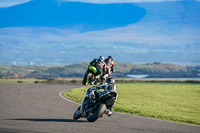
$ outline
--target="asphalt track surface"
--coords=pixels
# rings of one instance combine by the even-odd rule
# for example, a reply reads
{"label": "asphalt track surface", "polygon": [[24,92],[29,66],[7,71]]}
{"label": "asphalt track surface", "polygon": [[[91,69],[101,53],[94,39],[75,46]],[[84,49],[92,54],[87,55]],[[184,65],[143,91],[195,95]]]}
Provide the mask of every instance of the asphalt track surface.
{"label": "asphalt track surface", "polygon": [[111,117],[104,116],[93,123],[86,122],[86,119],[82,119],[75,121],[72,118],[73,112],[77,109],[79,105],[78,105],[66,100],[59,96],[59,93],[63,91],[75,88],[80,87],[80,85],[58,85],[36,84],[0,84],[0,133],[79,133],[91,133],[89,132],[98,133],[200,133],[200,126],[191,125],[165,121],[142,117],[132,115],[122,114],[114,112]]}

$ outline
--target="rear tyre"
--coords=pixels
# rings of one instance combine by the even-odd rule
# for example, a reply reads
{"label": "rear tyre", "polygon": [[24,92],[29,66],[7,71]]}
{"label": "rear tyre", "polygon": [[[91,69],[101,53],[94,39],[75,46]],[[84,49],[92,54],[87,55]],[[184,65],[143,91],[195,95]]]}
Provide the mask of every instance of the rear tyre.
{"label": "rear tyre", "polygon": [[87,121],[89,122],[93,122],[96,121],[100,116],[101,118],[104,113],[106,109],[106,105],[104,104],[100,104],[100,106],[99,104],[97,108],[92,115],[88,115],[87,117]]}
{"label": "rear tyre", "polygon": [[82,106],[79,106],[79,107],[75,112],[73,116],[73,119],[76,120],[80,118],[81,117],[79,111],[80,113],[80,107]]}

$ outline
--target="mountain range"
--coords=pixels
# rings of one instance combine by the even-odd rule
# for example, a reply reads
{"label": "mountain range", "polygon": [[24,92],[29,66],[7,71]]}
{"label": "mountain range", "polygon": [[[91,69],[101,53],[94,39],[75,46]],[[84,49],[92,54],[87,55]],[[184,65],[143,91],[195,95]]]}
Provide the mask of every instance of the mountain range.
{"label": "mountain range", "polygon": [[[115,78],[137,78],[143,76],[141,77],[150,78],[190,78],[199,79],[200,75],[199,73],[200,67],[200,66],[184,66],[172,64],[162,63],[158,62],[141,64],[134,64],[122,62],[115,62],[114,68],[115,72],[111,75]],[[75,64],[64,66],[10,66],[0,65],[0,78],[47,78],[66,77],[78,77],[83,78],[84,74],[87,69],[89,62],[85,62],[83,63]]]}
{"label": "mountain range", "polygon": [[180,0],[157,2],[146,2],[120,2],[101,3],[95,2],[85,2],[76,0],[76,2],[64,0],[28,0],[24,3],[0,8],[0,64],[5,65],[67,65],[81,62],[90,61],[100,55],[107,56],[112,55],[116,61],[123,61],[132,63],[163,62],[183,64],[199,64],[200,60],[200,2],[195,0]]}

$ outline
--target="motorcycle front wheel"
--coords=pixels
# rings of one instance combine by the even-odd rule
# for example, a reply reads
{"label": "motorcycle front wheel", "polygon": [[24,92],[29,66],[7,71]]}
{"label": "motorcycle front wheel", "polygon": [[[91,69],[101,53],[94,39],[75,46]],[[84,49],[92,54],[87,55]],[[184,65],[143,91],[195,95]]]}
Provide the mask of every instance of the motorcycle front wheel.
{"label": "motorcycle front wheel", "polygon": [[80,113],[80,107],[82,106],[79,106],[79,107],[75,112],[73,116],[73,119],[76,120],[80,118],[81,117],[79,111]]}
{"label": "motorcycle front wheel", "polygon": [[99,104],[97,108],[93,113],[93,114],[87,116],[87,120],[88,122],[92,122],[96,121],[99,117],[103,115],[106,109],[106,105],[104,104],[100,104],[100,106]]}
{"label": "motorcycle front wheel", "polygon": [[86,73],[82,82],[83,85],[86,85],[91,82],[91,79],[92,73],[87,73],[87,75]]}

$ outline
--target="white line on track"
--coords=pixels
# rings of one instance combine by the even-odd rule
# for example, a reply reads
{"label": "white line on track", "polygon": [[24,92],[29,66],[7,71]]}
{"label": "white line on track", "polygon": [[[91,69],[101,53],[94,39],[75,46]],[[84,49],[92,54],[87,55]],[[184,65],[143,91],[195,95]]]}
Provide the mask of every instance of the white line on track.
{"label": "white line on track", "polygon": [[60,97],[68,101],[78,105],[82,105],[80,104],[70,100],[62,95],[64,94],[62,93],[69,91],[67,90],[60,92],[59,95]]}

